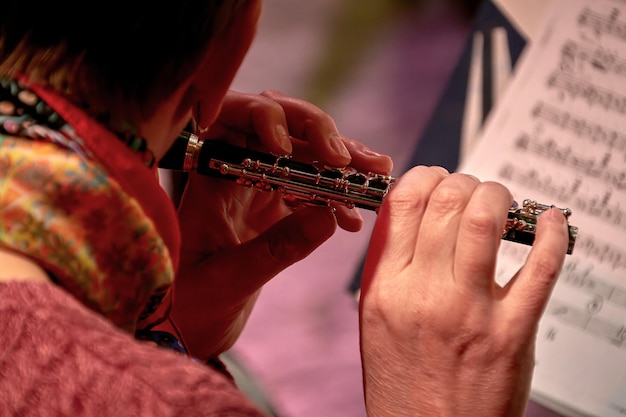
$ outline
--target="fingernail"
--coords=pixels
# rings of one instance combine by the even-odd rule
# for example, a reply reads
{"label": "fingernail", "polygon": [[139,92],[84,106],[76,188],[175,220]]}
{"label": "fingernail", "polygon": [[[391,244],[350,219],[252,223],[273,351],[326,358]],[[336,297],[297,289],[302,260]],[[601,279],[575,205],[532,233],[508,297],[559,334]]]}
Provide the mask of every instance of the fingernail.
{"label": "fingernail", "polygon": [[383,154],[376,152],[370,149],[371,148],[364,147],[362,150],[363,153],[367,155],[376,157],[380,156],[384,155]]}
{"label": "fingernail", "polygon": [[557,222],[560,224],[562,224],[566,222],[566,217],[564,213],[561,210],[557,209],[552,209],[545,212],[540,215],[547,215],[548,218],[552,220]]}
{"label": "fingernail", "polygon": [[338,134],[334,133],[330,135],[331,145],[332,147],[339,155],[348,159],[351,159],[351,156],[348,150],[341,139]]}
{"label": "fingernail", "polygon": [[276,132],[278,140],[278,143],[285,152],[287,154],[291,154],[292,150],[292,146],[290,136],[285,126],[279,123],[276,127]]}

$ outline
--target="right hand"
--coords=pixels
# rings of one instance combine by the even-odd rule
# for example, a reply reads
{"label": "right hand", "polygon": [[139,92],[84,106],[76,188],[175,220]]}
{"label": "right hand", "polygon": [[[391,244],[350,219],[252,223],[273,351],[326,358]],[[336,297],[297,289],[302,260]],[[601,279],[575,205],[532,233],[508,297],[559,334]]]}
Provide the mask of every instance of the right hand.
{"label": "right hand", "polygon": [[[191,173],[178,209],[182,238],[181,261],[175,285],[175,301],[172,307],[172,317],[181,331],[189,352],[202,359],[218,355],[231,347],[240,335],[263,285],[286,268],[307,256],[330,237],[338,227],[348,231],[360,231],[363,222],[358,209],[319,207],[289,207],[279,192],[263,192],[253,187],[243,187],[233,182]],[[351,166],[363,172],[389,173],[393,163],[388,156],[374,153],[361,144],[345,137],[339,133],[332,118],[313,104],[278,93],[246,94],[231,91],[225,98],[218,118],[202,138],[208,140],[219,138],[241,146],[279,153],[293,154],[297,161],[316,160],[333,167]]]}
{"label": "right hand", "polygon": [[450,174],[442,168],[417,167],[404,174],[391,189],[382,206],[372,235],[363,275],[360,312],[361,346],[367,411],[369,417],[432,416],[471,416],[508,417],[523,416],[529,396],[530,385],[534,364],[535,340],[539,322],[563,263],[568,244],[567,223],[563,214],[554,208],[539,217],[535,242],[524,265],[504,288],[495,283],[496,258],[508,211],[514,199],[505,187],[495,182],[482,182],[465,174]]}

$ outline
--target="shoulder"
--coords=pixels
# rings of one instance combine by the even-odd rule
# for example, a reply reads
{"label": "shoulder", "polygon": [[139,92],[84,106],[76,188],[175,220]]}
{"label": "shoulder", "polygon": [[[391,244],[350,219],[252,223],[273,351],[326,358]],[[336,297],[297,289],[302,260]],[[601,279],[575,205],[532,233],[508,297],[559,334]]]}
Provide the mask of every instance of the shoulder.
{"label": "shoulder", "polygon": [[0,270],[0,281],[6,281],[15,280],[24,281],[26,280],[31,281],[48,282],[50,279],[46,272],[37,263],[25,256],[1,247],[0,248],[0,265],[4,265]]}
{"label": "shoulder", "polygon": [[[53,284],[26,282],[0,282],[0,327],[3,331],[3,357],[12,359],[3,361],[0,377],[0,390],[4,395],[0,396],[0,408],[13,416],[26,409],[37,415],[67,415],[67,404],[73,404],[76,417],[99,415],[165,416],[182,415],[193,417],[223,416],[262,417],[262,415],[235,385],[219,372],[172,351],[134,339],[132,335],[117,328],[109,321],[84,306],[62,288]],[[60,385],[58,381],[69,382]]]}

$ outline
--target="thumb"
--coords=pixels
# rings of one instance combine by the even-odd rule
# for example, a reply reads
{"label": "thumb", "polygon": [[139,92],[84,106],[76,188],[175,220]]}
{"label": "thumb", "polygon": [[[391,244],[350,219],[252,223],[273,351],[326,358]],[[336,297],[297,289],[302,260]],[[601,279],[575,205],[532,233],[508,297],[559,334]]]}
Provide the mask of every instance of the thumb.
{"label": "thumb", "polygon": [[[251,293],[256,291],[277,274],[288,267],[304,258],[334,234],[337,224],[332,208],[315,206],[303,208],[286,217],[255,238],[234,248],[222,252],[220,258],[221,270],[224,276],[238,277],[237,284],[240,289],[246,288],[247,292]],[[255,273],[249,273],[252,267]]]}
{"label": "thumb", "polygon": [[262,275],[266,275],[270,278],[289,266],[303,259],[333,235],[337,226],[336,219],[331,208],[327,207],[306,207],[295,212],[274,225],[265,232],[243,246],[242,251],[247,252],[252,257],[256,258],[256,270]]}

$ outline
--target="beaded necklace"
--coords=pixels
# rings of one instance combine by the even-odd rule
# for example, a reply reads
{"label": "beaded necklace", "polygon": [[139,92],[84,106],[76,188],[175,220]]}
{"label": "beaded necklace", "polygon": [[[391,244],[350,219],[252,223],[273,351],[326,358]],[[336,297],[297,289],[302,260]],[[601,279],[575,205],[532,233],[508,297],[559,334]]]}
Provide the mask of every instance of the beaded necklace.
{"label": "beaded necklace", "polygon": [[[57,144],[71,150],[84,157],[92,158],[85,146],[83,141],[66,121],[36,94],[17,80],[0,77],[0,133],[18,136],[34,140],[42,140]],[[129,131],[124,133],[115,132],[116,136],[134,152],[138,154],[146,166],[153,167],[155,163],[155,158],[152,152],[148,149],[146,140]]]}

